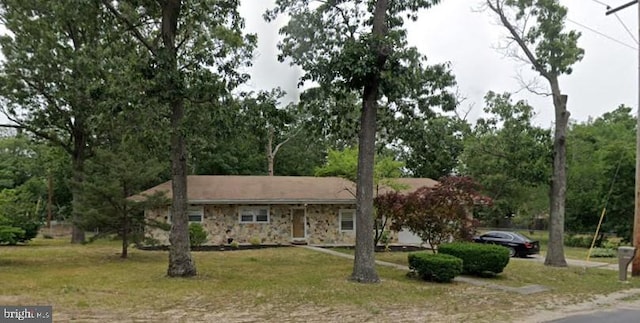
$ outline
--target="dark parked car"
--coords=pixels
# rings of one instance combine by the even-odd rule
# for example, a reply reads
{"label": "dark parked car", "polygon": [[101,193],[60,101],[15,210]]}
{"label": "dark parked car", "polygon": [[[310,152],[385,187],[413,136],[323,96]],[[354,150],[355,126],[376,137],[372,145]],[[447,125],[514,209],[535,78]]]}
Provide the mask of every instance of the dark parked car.
{"label": "dark parked car", "polygon": [[539,241],[535,241],[521,234],[515,232],[501,231],[490,231],[474,238],[474,242],[500,245],[508,248],[510,252],[511,257],[519,256],[520,257],[526,257],[526,256],[539,253]]}

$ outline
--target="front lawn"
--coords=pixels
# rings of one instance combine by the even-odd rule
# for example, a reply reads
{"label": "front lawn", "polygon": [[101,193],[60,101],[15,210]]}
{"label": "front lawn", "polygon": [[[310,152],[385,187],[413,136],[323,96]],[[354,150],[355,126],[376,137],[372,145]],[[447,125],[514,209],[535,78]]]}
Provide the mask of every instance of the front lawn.
{"label": "front lawn", "polygon": [[[593,294],[607,294],[628,287],[640,287],[640,279],[636,278],[630,279],[630,284],[621,284],[618,280],[618,272],[611,270],[592,268],[586,269],[579,267],[560,268],[544,266],[543,264],[532,259],[511,258],[503,273],[494,278],[489,278],[485,280],[499,284],[515,287],[520,287],[532,284],[544,285],[552,288],[551,294],[562,296],[583,297],[588,298]],[[397,252],[382,252],[376,254],[376,259],[408,266],[407,253]],[[592,260],[598,262],[597,258]]]}
{"label": "front lawn", "polygon": [[[565,245],[564,248],[565,257],[572,259],[574,259],[586,261],[588,256],[589,248],[569,247]],[[548,232],[544,231],[536,231],[532,234],[528,231],[517,231],[531,238],[532,239],[540,241],[541,253],[543,257],[546,253],[548,242]],[[589,260],[589,261],[594,262],[602,262],[606,263],[617,264],[617,257],[593,257],[593,253]]]}
{"label": "front lawn", "polygon": [[[631,284],[619,284],[613,271],[590,270],[583,274],[574,270],[546,268],[539,264],[523,265],[516,261],[509,265],[502,279],[505,284],[546,283],[555,287],[551,297],[546,293],[525,296],[461,283],[447,284],[428,283],[407,278],[405,271],[379,266],[378,270],[382,284],[364,285],[348,281],[353,261],[296,247],[240,251],[193,252],[199,274],[196,278],[178,279],[165,277],[168,252],[131,250],[131,259],[119,259],[119,241],[101,241],[88,245],[69,245],[66,240],[46,240],[36,239],[30,246],[0,247],[0,303],[7,305],[53,305],[55,321],[77,320],[82,321],[287,321],[327,322],[394,321],[421,321],[440,322],[455,321],[492,322],[523,317],[541,308],[579,301],[588,298],[588,293],[607,293],[617,290],[640,286],[635,278]],[[379,253],[378,259],[406,263],[406,253]],[[578,279],[592,283],[588,292],[582,282],[570,289],[564,281]]]}

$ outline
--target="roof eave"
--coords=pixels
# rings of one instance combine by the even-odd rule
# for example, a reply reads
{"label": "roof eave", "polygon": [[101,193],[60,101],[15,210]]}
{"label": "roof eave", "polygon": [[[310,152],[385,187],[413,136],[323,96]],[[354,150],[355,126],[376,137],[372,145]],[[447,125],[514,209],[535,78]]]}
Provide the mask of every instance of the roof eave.
{"label": "roof eave", "polygon": [[215,200],[189,200],[188,203],[193,204],[263,204],[267,205],[284,204],[354,204],[356,203],[355,199],[323,199],[321,200],[305,199],[240,199],[219,199]]}

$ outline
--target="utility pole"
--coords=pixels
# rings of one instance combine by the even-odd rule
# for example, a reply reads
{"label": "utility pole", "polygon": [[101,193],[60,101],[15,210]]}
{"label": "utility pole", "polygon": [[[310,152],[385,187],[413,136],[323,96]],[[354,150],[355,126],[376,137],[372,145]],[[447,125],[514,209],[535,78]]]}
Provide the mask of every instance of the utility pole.
{"label": "utility pole", "polygon": [[[635,184],[635,201],[634,216],[633,245],[636,249],[640,249],[640,49],[638,52],[638,102],[636,120],[637,118],[636,133],[636,161]],[[640,276],[640,256],[637,251],[632,264],[632,276]],[[613,9],[607,8],[606,16],[626,8],[639,2],[639,0],[634,0]],[[640,5],[638,5],[638,35],[640,38]]]}

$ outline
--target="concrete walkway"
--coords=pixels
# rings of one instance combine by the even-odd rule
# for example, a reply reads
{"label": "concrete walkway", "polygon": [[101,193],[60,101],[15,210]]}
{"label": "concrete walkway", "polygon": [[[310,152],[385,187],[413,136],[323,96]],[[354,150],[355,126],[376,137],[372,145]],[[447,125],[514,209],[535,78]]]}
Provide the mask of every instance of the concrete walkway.
{"label": "concrete walkway", "polygon": [[[487,281],[466,276],[461,276],[454,278],[455,282],[465,283],[477,286],[481,286],[493,289],[496,289],[504,291],[517,293],[525,295],[547,291],[550,288],[540,285],[528,285],[516,288],[492,283]],[[305,245],[298,245],[295,247],[299,247],[340,257],[353,260],[355,256],[325,248],[323,248]],[[376,264],[405,271],[409,271],[408,266],[377,260],[376,259]]]}

